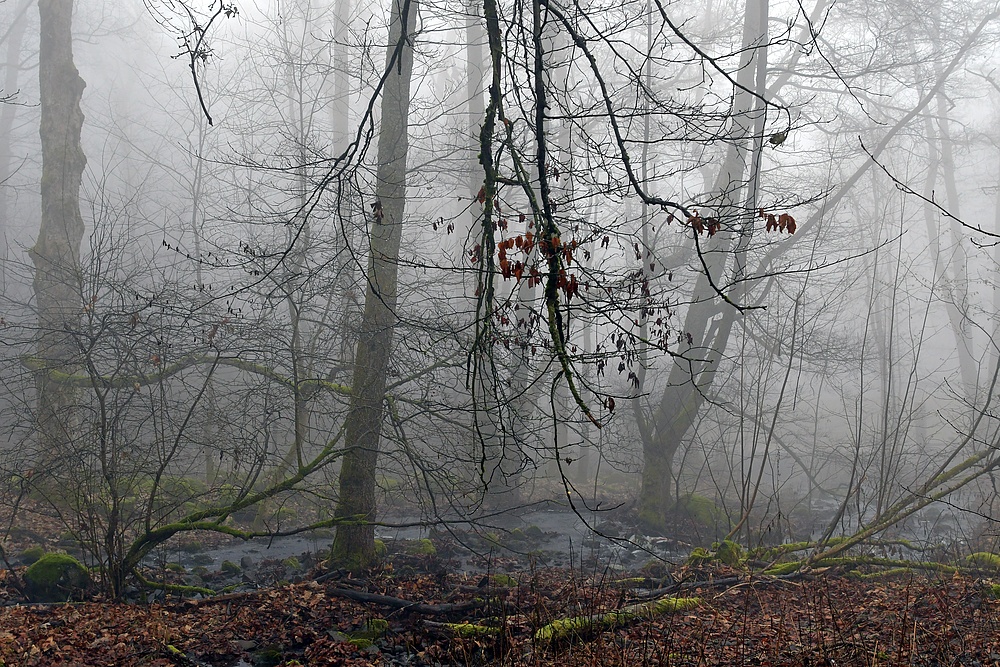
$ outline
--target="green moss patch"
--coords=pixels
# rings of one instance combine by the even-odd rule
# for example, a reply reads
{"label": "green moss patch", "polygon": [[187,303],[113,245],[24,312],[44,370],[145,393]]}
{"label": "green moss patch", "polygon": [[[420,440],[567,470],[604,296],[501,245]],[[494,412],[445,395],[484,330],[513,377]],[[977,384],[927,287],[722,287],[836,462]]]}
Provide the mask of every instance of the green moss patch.
{"label": "green moss patch", "polygon": [[1000,555],[988,552],[978,552],[968,555],[965,559],[969,566],[983,568],[1000,569]]}
{"label": "green moss patch", "polygon": [[430,539],[425,538],[421,539],[404,541],[401,546],[404,553],[408,555],[427,556],[431,556],[436,555],[436,549]]}
{"label": "green moss patch", "polygon": [[745,556],[742,547],[737,543],[730,540],[724,540],[724,542],[712,544],[715,551],[715,559],[726,565],[734,567],[739,565],[743,560]]}
{"label": "green moss patch", "polygon": [[688,598],[667,597],[629,606],[605,613],[556,620],[538,629],[533,637],[540,643],[559,643],[585,637],[596,632],[616,628],[636,620],[690,609],[700,604],[700,598],[694,597]]}
{"label": "green moss patch", "polygon": [[50,553],[42,556],[27,569],[24,574],[25,592],[33,602],[59,602],[81,598],[92,583],[88,570],[75,558],[65,553]]}

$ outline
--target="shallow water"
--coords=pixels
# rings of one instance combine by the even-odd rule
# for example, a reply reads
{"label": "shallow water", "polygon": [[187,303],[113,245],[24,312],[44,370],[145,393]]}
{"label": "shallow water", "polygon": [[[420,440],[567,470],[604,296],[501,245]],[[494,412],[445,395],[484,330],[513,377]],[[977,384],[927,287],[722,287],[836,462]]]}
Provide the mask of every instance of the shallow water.
{"label": "shallow water", "polygon": [[[653,555],[671,555],[666,541],[632,535],[618,535],[615,530],[611,540],[594,532],[593,528],[607,529],[607,514],[590,512],[578,514],[563,508],[551,508],[499,515],[477,521],[448,524],[459,538],[466,538],[473,551],[459,554],[462,570],[480,571],[486,564],[473,556],[473,552],[492,551],[494,556],[517,557],[532,552],[542,564],[563,566],[595,561],[612,562],[623,564],[640,557],[647,559]],[[256,564],[266,560],[283,560],[290,557],[301,558],[305,554],[315,554],[330,547],[331,540],[328,530],[317,533],[275,538],[257,538],[246,541],[235,539],[227,544],[192,553],[178,549],[165,549],[151,556],[150,560],[158,562],[177,562],[188,568],[203,566],[210,570],[217,570],[225,560],[237,563],[248,557]],[[430,536],[432,529],[427,526],[410,526],[402,528],[376,527],[376,537],[387,541],[420,539]],[[524,530],[537,527],[543,533],[541,537],[521,542],[504,539],[515,529]],[[500,536],[501,547],[476,548],[475,532],[482,534],[491,532]],[[416,517],[393,517],[390,521],[401,524],[419,522]],[[448,532],[438,527],[434,532],[447,538]]]}

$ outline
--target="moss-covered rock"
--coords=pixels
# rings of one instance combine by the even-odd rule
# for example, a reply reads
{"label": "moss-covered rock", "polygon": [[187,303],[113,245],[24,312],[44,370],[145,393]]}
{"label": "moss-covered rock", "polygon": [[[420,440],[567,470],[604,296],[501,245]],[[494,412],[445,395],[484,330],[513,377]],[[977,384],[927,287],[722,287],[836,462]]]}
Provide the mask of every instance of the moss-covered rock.
{"label": "moss-covered rock", "polygon": [[739,544],[730,540],[713,543],[711,550],[700,547],[693,549],[684,564],[696,567],[709,563],[717,562],[733,567],[739,566],[745,558],[745,552]]}
{"label": "moss-covered rock", "polygon": [[685,561],[685,565],[696,567],[703,565],[712,561],[713,557],[711,553],[706,549],[702,547],[695,547]]}
{"label": "moss-covered rock", "polygon": [[189,560],[196,566],[206,566],[214,563],[214,557],[207,553],[196,553],[189,556]]}
{"label": "moss-covered rock", "polygon": [[670,569],[668,563],[662,559],[658,558],[652,558],[644,563],[638,570],[641,574],[652,579],[660,579],[668,576]]}
{"label": "moss-covered rock", "polygon": [[26,595],[34,602],[59,602],[82,597],[91,584],[91,579],[88,571],[76,558],[64,553],[50,553],[42,556],[25,571],[24,578]]}
{"label": "moss-covered rock", "polygon": [[243,571],[239,564],[228,560],[224,560],[221,565],[220,568],[222,572],[228,575],[234,575],[239,574]]}
{"label": "moss-covered rock", "polygon": [[730,540],[725,540],[720,543],[713,544],[714,554],[715,559],[724,564],[735,567],[739,565],[744,558],[744,552],[741,546],[737,543]]}
{"label": "moss-covered rock", "polygon": [[491,582],[494,586],[502,588],[512,588],[517,586],[518,584],[517,580],[513,577],[506,574],[498,573],[491,576]]}
{"label": "moss-covered rock", "polygon": [[411,540],[406,541],[403,545],[403,552],[408,555],[429,556],[436,555],[436,549],[433,543],[430,539],[424,538],[423,539]]}
{"label": "moss-covered rock", "polygon": [[668,526],[665,518],[661,513],[655,512],[649,509],[641,509],[637,516],[637,523],[642,532],[652,535],[666,535],[668,532]]}
{"label": "moss-covered rock", "polygon": [[252,664],[256,667],[274,667],[282,662],[284,651],[282,646],[275,644],[271,644],[263,647],[252,653]]}
{"label": "moss-covered rock", "polygon": [[374,638],[380,637],[388,631],[389,625],[388,620],[381,618],[373,618],[366,621],[363,627],[363,631],[367,633]]}
{"label": "moss-covered rock", "polygon": [[724,510],[709,498],[698,494],[691,493],[680,498],[674,507],[679,513],[686,516],[700,524],[709,527],[729,525],[729,521]]}
{"label": "moss-covered rock", "polygon": [[194,540],[186,540],[179,543],[176,548],[180,551],[191,554],[204,552],[207,548],[200,541]]}

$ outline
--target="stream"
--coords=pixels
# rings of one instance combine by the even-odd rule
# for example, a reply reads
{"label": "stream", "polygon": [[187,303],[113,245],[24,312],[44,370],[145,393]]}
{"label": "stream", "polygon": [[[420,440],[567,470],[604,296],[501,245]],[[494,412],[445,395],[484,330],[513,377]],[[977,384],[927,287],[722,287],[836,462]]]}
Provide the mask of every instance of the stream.
{"label": "stream", "polygon": [[[543,508],[516,511],[473,521],[444,522],[437,526],[376,527],[376,537],[385,542],[390,553],[420,555],[410,550],[418,539],[434,538],[442,566],[456,572],[477,573],[500,570],[512,573],[536,567],[583,568],[590,571],[617,571],[636,570],[654,558],[676,562],[687,557],[693,546],[669,538],[640,535],[605,512],[576,513],[564,507],[550,505]],[[285,581],[296,581],[323,558],[332,541],[332,532],[325,530],[293,536],[233,541],[201,549],[187,549],[176,546],[160,549],[147,559],[149,566],[166,568],[171,563],[178,563],[185,568],[185,584],[217,589],[244,585],[249,588]],[[933,515],[925,512],[896,527],[889,535],[925,546],[962,546],[968,533],[968,519],[939,510]],[[419,517],[405,514],[386,517],[386,522],[398,524],[420,524]]]}
{"label": "stream", "polygon": [[[488,521],[476,521],[474,531],[469,523],[449,524],[448,528],[420,526],[402,527],[376,527],[376,537],[386,542],[391,552],[407,541],[436,537],[446,544],[441,554],[461,572],[481,572],[491,568],[495,559],[501,558],[513,569],[535,566],[590,567],[599,565],[619,569],[638,567],[651,558],[682,558],[688,551],[671,539],[628,534],[621,525],[608,521],[606,513],[587,513],[582,516],[568,510],[557,508],[517,512],[493,517]],[[148,558],[150,566],[177,562],[188,570],[215,571],[223,569],[223,563],[239,564],[242,571],[258,570],[263,566],[276,571],[283,560],[294,559],[306,570],[319,560],[318,554],[329,548],[332,538],[329,530],[293,536],[232,541],[223,545],[194,550],[174,547],[160,549]],[[420,523],[415,516],[396,516],[386,520],[397,524]],[[274,571],[275,579],[289,578]],[[231,575],[238,574],[232,566],[228,566]],[[198,585],[192,576],[191,584]]]}

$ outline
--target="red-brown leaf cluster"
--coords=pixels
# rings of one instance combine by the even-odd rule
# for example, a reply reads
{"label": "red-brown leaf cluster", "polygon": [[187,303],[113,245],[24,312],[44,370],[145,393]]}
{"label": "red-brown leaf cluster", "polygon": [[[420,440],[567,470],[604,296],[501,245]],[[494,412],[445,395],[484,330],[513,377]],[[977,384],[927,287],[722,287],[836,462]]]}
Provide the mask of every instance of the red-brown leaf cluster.
{"label": "red-brown leaf cluster", "polygon": [[786,213],[782,213],[776,216],[775,214],[766,212],[762,208],[758,213],[759,217],[766,220],[765,230],[768,232],[774,231],[781,232],[786,232],[793,235],[796,230],[796,222],[790,214]]}

